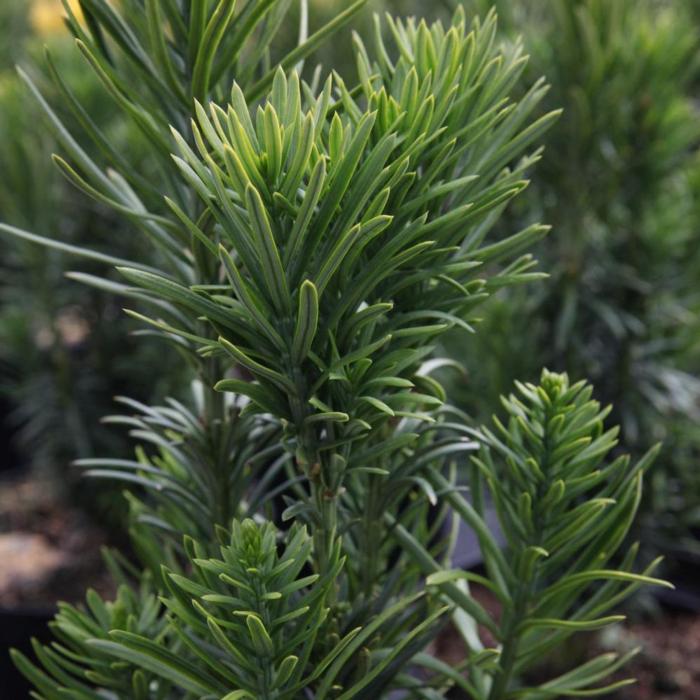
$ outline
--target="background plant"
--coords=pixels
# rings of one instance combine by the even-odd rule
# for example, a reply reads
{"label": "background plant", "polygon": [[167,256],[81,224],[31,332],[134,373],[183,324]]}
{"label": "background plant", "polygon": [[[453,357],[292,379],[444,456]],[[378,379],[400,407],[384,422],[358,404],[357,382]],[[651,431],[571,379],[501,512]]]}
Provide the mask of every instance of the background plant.
{"label": "background plant", "polygon": [[[6,240],[0,310],[3,373],[2,388],[8,409],[3,419],[17,437],[22,457],[45,476],[53,477],[57,490],[72,482],[66,463],[78,456],[84,457],[103,451],[126,456],[127,440],[96,423],[94,418],[111,411],[113,395],[124,392],[145,400],[159,393],[150,369],[156,361],[157,351],[127,338],[127,327],[122,319],[120,301],[65,281],[66,260],[60,250],[48,250],[23,240]],[[31,39],[18,32],[8,32],[6,39],[18,42],[1,67],[0,126],[4,137],[0,152],[3,186],[0,192],[0,217],[7,222],[45,236],[53,233],[64,242],[79,246],[94,241],[97,232],[110,230],[114,254],[140,256],[140,248],[124,234],[126,227],[101,205],[81,197],[54,169],[45,166],[56,141],[41,122],[41,111],[20,82],[13,63],[41,57],[43,41],[48,41],[54,62],[90,112],[122,152],[127,152],[131,136],[123,121],[115,121],[95,79],[88,73],[68,42],[44,21],[33,28],[38,35]],[[34,4],[19,4],[2,11],[14,13],[9,26],[37,23]],[[42,82],[47,94],[56,95],[48,81]],[[59,7],[53,11],[61,27]],[[137,152],[133,151],[134,163],[139,163]]]}
{"label": "background plant", "polygon": [[551,278],[546,283],[504,295],[492,305],[483,334],[455,339],[450,351],[467,365],[468,377],[460,396],[466,408],[479,414],[518,377],[536,377],[541,363],[592,379],[602,389],[601,400],[614,404],[614,418],[622,424],[626,443],[639,457],[656,441],[665,440],[668,452],[663,468],[656,471],[644,506],[645,542],[657,551],[679,555],[697,550],[694,534],[699,494],[696,477],[698,409],[697,318],[697,210],[694,203],[697,177],[697,115],[691,90],[697,75],[697,25],[690,21],[682,3],[584,2],[552,2],[551,13],[525,3],[512,3],[506,36],[523,32],[534,76],[545,72],[553,84],[547,102],[564,107],[564,116],[549,133],[545,155],[528,191],[513,214],[518,221],[545,220],[557,231],[537,252]]}

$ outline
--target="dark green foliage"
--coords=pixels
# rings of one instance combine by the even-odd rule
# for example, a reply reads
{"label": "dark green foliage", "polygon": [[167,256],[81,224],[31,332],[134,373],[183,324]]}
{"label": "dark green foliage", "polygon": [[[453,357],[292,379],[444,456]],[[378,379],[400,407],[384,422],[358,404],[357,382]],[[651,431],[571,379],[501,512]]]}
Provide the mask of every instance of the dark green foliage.
{"label": "dark green foliage", "polygon": [[[496,556],[481,542],[491,588],[503,604],[498,633],[503,646],[489,698],[500,698],[517,678],[576,632],[595,630],[623,619],[607,612],[644,583],[656,582],[646,576],[659,562],[653,563],[642,576],[632,573],[637,546],[626,554],[620,567],[609,568],[635,516],[641,495],[642,476],[651,467],[657,448],[632,465],[628,456],[606,459],[617,442],[617,428],[605,430],[603,420],[609,412],[590,399],[593,389],[582,381],[571,386],[567,376],[544,372],[539,385],[518,385],[518,394],[503,399],[508,422],[493,418],[495,433],[486,427],[481,430],[482,451],[474,458],[470,482],[474,507],[483,518],[486,493],[494,503],[507,545],[503,556]],[[541,698],[578,691],[598,689],[599,682],[627,661],[607,654],[536,688],[519,691],[527,698]],[[440,573],[428,578],[429,584],[451,579],[450,573]]]}
{"label": "dark green foliage", "polygon": [[57,640],[51,647],[43,647],[35,642],[33,649],[47,672],[37,669],[18,651],[11,652],[16,664],[35,686],[40,697],[51,700],[65,696],[66,687],[71,689],[74,697],[100,697],[90,688],[103,687],[119,699],[143,699],[153,697],[166,697],[173,685],[162,683],[161,695],[150,695],[148,689],[155,675],[137,664],[124,663],[114,666],[112,655],[100,650],[100,644],[109,643],[114,634],[143,635],[152,640],[162,640],[166,646],[167,621],[164,614],[164,607],[158,599],[149,576],[143,576],[140,581],[133,582],[134,571],[128,571],[131,567],[120,564],[109,555],[110,569],[119,585],[114,602],[104,602],[95,591],[88,591],[84,610],[63,603],[51,627]]}
{"label": "dark green foliage", "polygon": [[242,415],[244,404],[233,397],[223,405],[224,412],[217,421],[203,423],[196,417],[205,411],[198,403],[201,399],[201,387],[196,387],[193,412],[174,399],[168,399],[165,406],[147,406],[126,398],[118,399],[133,414],[109,416],[104,419],[106,424],[128,426],[132,437],[140,442],[134,459],[87,458],[75,462],[88,477],[123,481],[143,488],[148,496],[145,500],[130,492],[128,498],[134,523],[142,537],[135,537],[141,558],[157,577],[163,562],[178,560],[182,553],[182,532],[200,541],[215,541],[217,527],[249,513],[265,513],[274,518],[273,498],[288,486],[286,472],[289,460],[279,444],[279,426],[271,421],[257,421],[254,417]]}
{"label": "dark green foliage", "polygon": [[[227,276],[218,285],[187,287],[145,270],[122,269],[128,280],[187,314],[205,315],[212,321],[211,342],[195,327],[163,314],[151,324],[192,344],[207,358],[235,360],[257,380],[224,379],[216,388],[247,395],[259,411],[275,415],[284,424],[284,441],[310,485],[306,506],[297,505],[293,514],[321,527],[323,538],[363,516],[376,537],[388,495],[382,495],[387,460],[396,449],[407,450],[419,436],[405,431],[391,441],[394,419],[431,420],[426,412],[442,403],[443,391],[420,373],[427,342],[463,320],[494,286],[528,280],[533,261],[516,253],[545,233],[543,227],[533,227],[496,246],[484,245],[489,213],[498,210],[524,186],[520,175],[530,158],[508,171],[501,170],[553,119],[548,115],[523,132],[517,132],[543,92],[537,84],[518,106],[502,107],[500,98],[525,65],[516,51],[502,67],[488,61],[496,28],[493,17],[469,34],[459,15],[449,33],[438,26],[391,24],[404,55],[395,66],[381,44],[382,64],[372,65],[364,46],[357,44],[365,100],[357,103],[338,80],[341,100],[331,114],[331,80],[305,111],[299,81],[276,74],[268,104],[258,109],[254,121],[239,87],[234,84],[230,107],[196,108],[197,121],[193,126],[198,156],[177,133],[179,155],[175,160],[186,182],[199,194],[208,211],[208,228],[201,228],[175,206],[207,269],[216,269],[218,260]],[[477,276],[479,265],[509,255],[513,262],[489,283]],[[457,146],[454,135],[466,136],[471,119],[480,127],[481,139]],[[374,514],[356,491],[371,488]],[[447,142],[434,143],[430,135],[441,130]],[[500,88],[481,86],[488,74]],[[317,543],[318,549],[330,548],[332,539]],[[434,90],[432,74],[443,76]],[[456,178],[456,170],[474,174]]]}
{"label": "dark green foliage", "polygon": [[[70,21],[80,48],[144,140],[150,158],[148,176],[133,168],[91,122],[81,120],[102,156],[86,153],[29,81],[66,153],[54,160],[72,182],[128,221],[150,247],[149,255],[130,260],[44,239],[46,245],[117,267],[124,282],[77,272],[73,278],[129,299],[140,327],[177,350],[196,388],[191,407],[172,400],[155,407],[126,400],[133,415],[109,419],[127,425],[139,443],[134,460],[92,459],[79,462],[91,475],[129,482],[130,528],[139,564],[122,583],[123,606],[106,607],[90,595],[87,614],[64,608],[56,623],[64,644],[35,649],[44,671],[15,655],[42,698],[193,699],[370,699],[400,694],[436,700],[457,686],[475,700],[548,697],[560,688],[594,688],[620,662],[605,657],[537,689],[519,689],[521,675],[538,656],[522,646],[539,645],[541,654],[570,632],[617,621],[601,615],[632,589],[657,580],[631,573],[633,555],[617,571],[604,568],[631,524],[647,460],[632,468],[625,458],[600,466],[614,441],[587,389],[545,372],[541,386],[524,389],[529,406],[508,400],[512,420],[501,436],[474,430],[434,378],[436,341],[452,328],[471,329],[476,310],[495,290],[539,279],[530,250],[548,230],[535,224],[493,236],[504,208],[526,188],[525,172],[539,159],[538,143],[558,113],[535,114],[547,88],[542,79],[518,91],[527,62],[519,45],[499,46],[495,13],[469,22],[459,9],[448,24],[376,19],[372,45],[353,37],[359,81],[299,69],[302,58],[360,7],[360,2],[272,67],[270,46],[292,2],[123,2],[123,15],[104,0],[83,0],[86,26]],[[475,530],[488,565],[487,578],[449,570],[459,519]],[[454,670],[428,652],[430,643],[451,618],[469,647],[464,663]],[[482,486],[489,488],[509,540],[504,553],[484,522]],[[493,590],[503,605],[503,619],[494,620],[464,585],[474,578]],[[473,503],[461,494],[457,477],[469,472],[467,456],[482,449],[472,469]],[[483,624],[501,646],[485,649],[476,625]],[[553,599],[543,611],[532,601],[536,590]],[[587,604],[579,597],[593,583],[602,583]],[[585,532],[564,542],[560,533],[576,526]],[[2,225],[3,231],[26,240],[28,233]]]}

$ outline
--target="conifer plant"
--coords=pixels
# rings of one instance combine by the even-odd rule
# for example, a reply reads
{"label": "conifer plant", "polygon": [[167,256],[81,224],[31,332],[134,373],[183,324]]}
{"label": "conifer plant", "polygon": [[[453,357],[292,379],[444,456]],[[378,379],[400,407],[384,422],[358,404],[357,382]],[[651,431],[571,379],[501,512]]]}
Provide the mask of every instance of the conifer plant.
{"label": "conifer plant", "polygon": [[[178,350],[193,376],[193,400],[149,407],[123,398],[128,414],[109,419],[129,427],[138,444],[133,460],[82,459],[88,475],[126,482],[136,562],[112,552],[105,557],[119,587],[111,603],[88,591],[85,607],[62,606],[53,625],[56,643],[35,646],[36,662],[15,652],[15,661],[36,687],[35,698],[167,700],[439,698],[456,691],[473,700],[591,695],[606,693],[605,678],[627,660],[606,654],[539,685],[529,686],[527,672],[567,636],[618,622],[611,609],[638,586],[664,583],[634,570],[635,549],[609,565],[632,521],[652,453],[633,466],[626,457],[605,460],[617,440],[587,385],[550,373],[504,401],[507,420],[479,430],[447,403],[444,388],[433,378],[435,341],[451,327],[470,328],[477,308],[495,289],[537,279],[529,248],[547,232],[538,224],[494,240],[490,233],[503,210],[526,187],[525,172],[538,160],[537,142],[558,114],[532,117],[547,87],[541,80],[514,96],[526,62],[520,46],[498,46],[495,13],[469,21],[459,9],[448,24],[377,18],[372,43],[353,38],[358,79],[303,67],[309,53],[363,5],[353,4],[330,25],[308,35],[304,2],[298,47],[281,56],[275,38],[293,4],[288,0],[178,2],[174,0],[83,0],[83,21],[67,12],[77,45],[127,118],[140,129],[154,164],[149,178],[130,168],[54,72],[67,100],[102,153],[103,162],[92,160],[28,79],[65,149],[55,162],[77,186],[123,215],[153,246],[149,260],[126,261],[97,250],[66,249],[116,267],[122,280],[72,273],[71,277],[129,299],[130,313],[150,335]],[[475,530],[485,562],[484,576],[450,568],[455,533],[461,520]],[[431,641],[452,621],[466,648],[463,662],[452,667],[430,653]],[[485,500],[495,503],[506,544],[502,547],[484,521]],[[471,582],[490,590],[501,610],[492,616],[470,593]],[[3,225],[5,233],[26,238],[33,234]]]}
{"label": "conifer plant", "polygon": [[[697,150],[700,134],[693,84],[698,81],[700,36],[683,3],[661,3],[650,0],[554,0],[550,3],[510,2],[511,11],[504,35],[523,34],[532,57],[527,71],[536,76],[545,71],[553,87],[543,102],[546,108],[564,107],[562,119],[545,135],[546,153],[527,192],[509,213],[520,224],[544,217],[556,233],[535,251],[550,277],[545,283],[508,291],[492,302],[481,333],[470,342],[455,344],[453,356],[466,362],[469,379],[459,400],[478,415],[518,378],[534,379],[542,365],[588,378],[598,385],[601,399],[614,405],[613,419],[622,424],[627,448],[640,457],[656,442],[664,440],[666,457],[647,488],[640,520],[646,550],[669,554],[673,566],[700,556],[696,536],[700,498],[697,463],[700,452],[700,383],[698,379],[697,230]],[[502,220],[503,231],[515,224]]]}

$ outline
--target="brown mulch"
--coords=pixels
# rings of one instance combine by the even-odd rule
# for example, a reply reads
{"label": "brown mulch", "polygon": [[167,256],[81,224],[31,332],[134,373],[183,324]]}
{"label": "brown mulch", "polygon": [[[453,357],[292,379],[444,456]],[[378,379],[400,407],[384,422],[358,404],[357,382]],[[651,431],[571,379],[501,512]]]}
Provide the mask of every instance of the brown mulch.
{"label": "brown mulch", "polygon": [[618,693],[619,700],[700,700],[700,615],[666,615],[654,621],[626,625],[620,629],[620,644],[626,648],[642,647],[642,651],[625,669],[627,677],[637,677],[638,683]]}
{"label": "brown mulch", "polygon": [[105,574],[100,551],[106,540],[105,536],[86,515],[57,496],[58,489],[50,481],[33,478],[0,480],[0,608],[51,608],[59,601],[77,602],[83,599],[85,590],[91,587],[108,596],[112,588],[108,578]]}
{"label": "brown mulch", "polygon": [[[629,622],[610,629],[586,649],[587,637],[581,634],[571,646],[551,658],[547,664],[556,668],[543,668],[536,674],[544,680],[568,671],[566,658],[576,657],[574,664],[581,663],[586,659],[604,652],[614,651],[622,654],[640,646],[642,650],[613,680],[636,678],[638,682],[605,697],[615,700],[700,700],[700,615],[691,613],[679,614],[666,614],[641,622]],[[444,661],[455,664],[464,658],[465,647],[457,632],[450,628],[439,637],[433,650]],[[498,617],[498,606],[488,593],[477,587],[472,587],[472,593],[493,616]],[[487,644],[494,644],[488,633],[480,630],[483,641]]]}

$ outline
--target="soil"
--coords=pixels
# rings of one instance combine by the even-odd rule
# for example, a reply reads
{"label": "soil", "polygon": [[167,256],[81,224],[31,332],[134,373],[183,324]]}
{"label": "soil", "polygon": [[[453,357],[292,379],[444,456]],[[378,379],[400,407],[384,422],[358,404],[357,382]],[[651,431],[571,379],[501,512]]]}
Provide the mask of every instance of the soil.
{"label": "soil", "polygon": [[[580,658],[579,664],[586,659],[608,651],[624,653],[640,646],[642,651],[611,681],[636,677],[636,683],[605,697],[611,700],[700,700],[700,616],[697,612],[671,613],[666,612],[644,621],[626,623],[609,629],[590,645],[580,646],[587,639],[582,635],[577,638],[576,644],[566,648],[566,653],[554,656],[549,663],[557,669],[543,668],[537,672],[545,679],[562,673],[568,670],[563,656]],[[444,661],[455,664],[464,658],[464,644],[454,629],[448,629],[436,642],[434,652]],[[499,607],[490,594],[479,587],[472,587],[472,593],[491,614],[497,616]],[[489,634],[482,629],[480,633],[485,645],[494,644]],[[458,695],[454,695],[454,699],[463,699]]]}
{"label": "soil", "polygon": [[0,609],[52,609],[58,601],[77,602],[83,599],[85,590],[91,587],[106,595],[110,595],[112,588],[103,568],[100,551],[106,540],[105,534],[81,511],[71,506],[55,495],[59,490],[48,480],[21,478],[0,480]]}
{"label": "soil", "polygon": [[628,677],[637,677],[638,683],[618,693],[619,700],[700,700],[700,614],[666,616],[654,621],[627,625],[619,630],[619,644],[626,648],[642,647],[642,652],[626,669]]}

